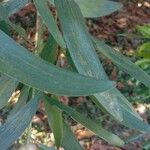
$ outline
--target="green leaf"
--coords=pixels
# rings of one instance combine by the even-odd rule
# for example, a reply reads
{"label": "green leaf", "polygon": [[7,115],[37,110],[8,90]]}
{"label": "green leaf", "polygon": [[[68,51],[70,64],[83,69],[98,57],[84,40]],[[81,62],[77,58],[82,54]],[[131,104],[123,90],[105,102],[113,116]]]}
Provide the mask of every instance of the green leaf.
{"label": "green leaf", "polygon": [[67,150],[83,150],[83,149],[73,134],[70,128],[67,124],[67,123],[64,122],[63,125],[64,134],[62,142],[62,147]]}
{"label": "green leaf", "polygon": [[55,141],[55,145],[56,143],[57,148],[59,148],[61,144],[63,135],[63,120],[61,111],[56,107],[51,105],[46,101],[44,101],[45,110],[48,118],[48,121],[54,135]]}
{"label": "green leaf", "polygon": [[[104,80],[108,80],[108,78],[102,66],[96,53],[95,48],[89,34],[86,29],[85,22],[79,9],[75,2],[71,0],[67,0],[63,1],[55,0],[56,8],[57,6],[59,17],[60,15],[60,20],[62,27],[63,34],[69,51],[72,59],[79,73],[88,76],[94,77],[98,79]],[[103,93],[98,93],[94,95],[98,102],[102,104],[105,109],[117,119],[121,121],[122,120],[122,116],[120,110],[117,100],[109,91],[107,91]]]}
{"label": "green leaf", "polygon": [[[60,145],[60,143],[63,147],[63,148],[71,150],[82,150],[82,148],[78,142],[75,138],[72,132],[65,122],[62,122],[62,113],[57,107],[50,105],[47,101],[43,101],[45,102],[45,106],[47,109],[46,113],[48,117],[49,123],[52,128],[56,142],[55,142],[58,148]],[[41,55],[40,55],[43,59],[48,61],[52,63],[55,63],[56,59],[56,50],[57,44],[55,40],[51,37],[50,36],[45,46],[42,51]],[[48,107],[49,106],[51,107]],[[75,146],[72,146],[73,145]]]}
{"label": "green leaf", "polygon": [[1,75],[0,78],[0,109],[2,109],[7,103],[12,94],[15,90],[17,88],[18,82],[15,82],[17,81],[5,75]]}
{"label": "green leaf", "polygon": [[79,113],[73,109],[67,106],[66,106],[58,101],[54,99],[50,99],[47,97],[46,96],[47,101],[52,105],[56,106],[60,109],[65,112],[72,117],[78,122],[82,124],[82,125],[86,127],[93,132],[98,136],[110,143],[117,146],[122,146],[124,143],[119,137],[107,131],[99,125],[92,120],[87,118],[83,115]]}
{"label": "green leaf", "polygon": [[96,45],[99,52],[100,52],[108,58],[114,63],[121,69],[132,76],[136,79],[140,81],[148,87],[150,88],[150,76],[140,68],[120,53],[114,50],[103,42],[97,39],[94,40],[94,41]]}
{"label": "green leaf", "polygon": [[27,41],[28,41],[26,31],[20,26],[15,24],[8,20],[10,19],[7,18],[5,18],[1,20],[0,23],[0,29],[7,34],[10,35],[10,29],[12,28],[13,29],[22,37]]}
{"label": "green leaf", "polygon": [[8,1],[1,4],[3,5],[0,5],[0,18],[5,21],[8,25],[11,25],[9,26],[13,29],[22,37],[27,41],[28,41],[26,31],[20,26],[13,23],[8,19],[11,14],[17,11],[27,4],[29,1],[30,0],[10,0]]}
{"label": "green leaf", "polygon": [[[108,79],[108,78],[97,56],[89,38],[88,39],[89,34],[85,30],[85,25],[78,8],[71,0],[69,1],[59,1],[57,0],[56,6],[57,6],[60,19],[64,33],[64,36],[70,53],[76,67],[79,73],[86,75],[90,75],[89,71],[90,72],[94,74],[93,76],[97,77],[104,80]],[[135,128],[130,123],[133,120],[129,120],[128,115],[127,117],[125,113],[122,114],[122,106],[126,112],[131,114],[134,119],[138,122],[142,122],[140,117],[139,116],[125,97],[115,88],[112,89],[103,93],[98,94],[100,93],[94,95],[94,101],[99,108],[101,109],[101,105],[117,120],[119,120],[123,125],[124,123],[123,121],[122,123],[122,118],[126,118],[126,122],[128,122],[124,125],[130,124],[129,128],[130,127]],[[135,127],[139,130],[143,129],[135,123]],[[90,65],[85,65],[88,64]]]}
{"label": "green leaf", "polygon": [[[89,36],[89,34],[86,29],[85,22],[80,11],[80,10],[77,5],[73,0],[64,0],[66,1],[55,0],[55,2],[60,19],[62,30],[63,31],[65,40],[69,51],[75,65],[79,73],[82,74],[90,76],[95,76],[93,77],[99,78],[101,74],[99,70],[101,67],[100,63],[96,63],[99,62],[94,46]],[[103,78],[101,75],[101,79]],[[80,67],[83,66],[85,67]]]}
{"label": "green leaf", "polygon": [[66,45],[60,32],[54,19],[53,16],[50,11],[48,7],[47,2],[46,0],[33,0],[36,7],[44,22],[48,28],[49,31],[55,39],[59,45],[63,48],[67,47],[66,46]]}
{"label": "green leaf", "polygon": [[134,109],[132,106],[122,94],[116,89],[115,89],[111,91],[113,95],[114,93],[118,98],[119,99],[118,102],[120,106],[120,108],[122,112],[123,120],[122,119],[121,124],[125,125],[124,126],[138,130],[142,132],[148,132],[150,131],[150,127],[147,123],[146,124],[143,120]]}
{"label": "green leaf", "polygon": [[150,125],[146,123],[145,122],[140,120],[134,116],[134,115],[127,111],[126,110],[125,108],[121,106],[121,107],[123,114],[123,124],[126,126],[140,131],[148,133],[146,132],[150,132]]}
{"label": "green leaf", "polygon": [[9,35],[10,33],[10,29],[12,29],[16,31],[16,34],[17,32],[19,36],[20,35],[23,39],[24,37],[24,40],[28,41],[26,31],[20,26],[13,23],[6,18],[5,19],[0,22],[2,22],[0,26],[0,29],[4,32]]}
{"label": "green leaf", "polygon": [[143,150],[149,150],[150,148],[150,141],[145,141],[142,147],[143,147]]}
{"label": "green leaf", "polygon": [[44,25],[41,17],[39,13],[37,11],[36,22],[36,31],[35,46],[34,53],[37,53],[35,54],[40,55],[41,52],[44,46],[45,42],[44,43],[45,40],[44,39],[45,25]]}
{"label": "green leaf", "polygon": [[149,64],[150,66],[150,59],[142,58],[144,59],[141,59],[135,62],[136,65],[140,66],[144,66]]}
{"label": "green leaf", "polygon": [[93,1],[89,0],[75,0],[75,1],[79,6],[84,17],[89,17],[91,18],[96,17],[100,17],[111,14],[111,13],[120,9],[121,9],[122,5],[120,3],[107,0],[91,0]]}
{"label": "green leaf", "polygon": [[8,119],[4,125],[0,126],[0,145],[2,150],[5,150],[9,148],[13,143],[23,132],[26,128],[30,122],[34,114],[35,114],[38,107],[39,101],[41,98],[41,93],[38,93],[30,102],[18,111],[15,115]]}
{"label": "green leaf", "polygon": [[144,38],[149,38],[150,40],[150,24],[146,24],[142,26],[137,26],[138,33],[139,32],[140,32]]}
{"label": "green leaf", "polygon": [[[57,108],[51,105],[46,101],[44,101],[46,114],[47,114],[49,124],[51,128],[54,135],[55,141],[55,143],[57,147],[58,149],[61,145],[63,134],[63,123],[62,112]],[[56,56],[57,44],[53,37],[51,35],[48,39],[48,40],[45,45],[40,55],[43,59],[54,64],[56,60]]]}
{"label": "green leaf", "polygon": [[29,90],[30,88],[26,86],[23,86],[23,87],[20,92],[21,93],[18,100],[13,109],[9,112],[9,116],[6,118],[10,118],[16,114],[22,107],[26,105],[28,98],[29,94]]}
{"label": "green leaf", "polygon": [[8,29],[8,25],[5,20],[1,20],[0,23],[0,29],[7,34],[10,35],[10,33]]}
{"label": "green leaf", "polygon": [[150,42],[149,42],[142,44],[138,49],[138,53],[140,57],[141,55],[141,57],[150,59]]}
{"label": "green leaf", "polygon": [[18,44],[5,34],[1,31],[0,32],[0,63],[1,63],[0,67],[0,71],[12,77],[25,84],[40,90],[42,91],[46,91],[57,95],[67,95],[74,96],[85,95],[89,95],[98,92],[102,92],[109,89],[113,87],[114,83],[110,81],[98,80],[97,80],[93,78],[83,76],[60,68],[48,63],[37,56],[36,56],[29,52],[23,47]]}
{"label": "green leaf", "polygon": [[[79,6],[84,17],[92,18],[96,17],[100,17],[111,14],[111,13],[120,9],[121,9],[122,5],[120,3],[107,0],[91,0],[93,1],[89,0],[75,0],[75,1],[78,5]],[[53,4],[54,4],[54,0],[47,0],[49,1]]]}
{"label": "green leaf", "polygon": [[18,33],[18,35],[20,35],[24,40],[28,41],[27,35],[25,30],[20,26],[15,24],[8,20],[5,21],[10,25],[10,27]]}
{"label": "green leaf", "polygon": [[44,48],[43,48],[41,53],[40,54],[41,58],[49,62],[54,64],[56,60],[56,56],[57,50],[56,52],[57,46],[58,46],[56,42],[52,36],[50,36],[47,41],[45,45],[44,44]]}
{"label": "green leaf", "polygon": [[[118,97],[118,102],[121,107],[122,107],[127,111],[133,115],[134,115],[135,118],[136,116],[136,120],[138,117],[139,120],[143,120],[135,110],[132,105],[126,98],[125,96],[116,89],[114,88],[115,89],[111,90],[111,94],[116,95],[117,99]],[[123,116],[126,117],[126,116],[127,115]]]}
{"label": "green leaf", "polygon": [[7,16],[7,17],[14,13],[16,13],[18,11],[28,3],[29,3],[29,0],[7,0],[9,1],[5,1],[0,4],[0,17],[3,16]]}

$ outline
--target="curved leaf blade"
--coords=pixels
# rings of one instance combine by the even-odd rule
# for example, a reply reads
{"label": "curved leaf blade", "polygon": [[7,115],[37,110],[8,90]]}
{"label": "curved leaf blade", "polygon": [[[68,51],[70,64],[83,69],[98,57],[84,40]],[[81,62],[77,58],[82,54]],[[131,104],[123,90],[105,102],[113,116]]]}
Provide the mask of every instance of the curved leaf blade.
{"label": "curved leaf blade", "polygon": [[137,118],[132,114],[125,109],[125,108],[121,106],[123,114],[123,118],[124,116],[123,120],[123,124],[126,126],[140,131],[148,133],[146,132],[150,132],[150,125],[147,123],[146,123],[143,121]]}
{"label": "curved leaf blade", "polygon": [[28,41],[27,34],[25,30],[25,28],[24,30],[21,26],[17,25],[6,19],[6,23],[8,23],[12,29],[16,31],[21,37],[27,41]]}
{"label": "curved leaf blade", "polygon": [[119,137],[107,131],[99,125],[92,120],[87,118],[83,115],[79,113],[73,109],[67,106],[66,106],[58,101],[54,99],[49,99],[47,96],[46,99],[51,105],[57,106],[60,109],[65,112],[72,117],[78,122],[80,123],[96,134],[98,136],[102,138],[108,142],[114,145],[118,146],[122,146],[124,143]]}
{"label": "curved leaf blade", "polygon": [[65,42],[64,41],[60,31],[59,30],[57,25],[53,17],[53,16],[48,8],[47,1],[45,0],[33,0],[36,7],[44,22],[48,28],[49,31],[55,39],[59,45],[63,48],[67,47],[66,46]]}
{"label": "curved leaf blade", "polygon": [[108,58],[117,65],[121,69],[132,76],[136,79],[140,81],[148,87],[150,88],[150,77],[147,73],[137,66],[124,56],[120,53],[114,50],[103,42],[99,41],[101,40],[95,39],[94,38],[95,45],[96,43],[97,48],[99,51],[100,52]]}
{"label": "curved leaf blade", "polygon": [[7,120],[5,124],[0,127],[0,143],[1,149],[5,150],[9,148],[13,143],[23,132],[26,128],[30,122],[34,114],[35,114],[38,107],[38,104],[40,99],[42,95],[39,92],[32,100],[19,111],[13,116]]}
{"label": "curved leaf blade", "polygon": [[72,150],[83,150],[83,149],[73,134],[70,128],[67,124],[67,123],[64,122],[63,125],[63,130],[64,134],[62,142],[62,147],[67,150],[67,149]]}
{"label": "curved leaf blade", "polygon": [[[147,87],[149,84],[149,80],[145,80],[148,79],[150,76],[147,74],[133,63],[130,61],[125,57],[121,54],[117,52],[116,52],[111,48],[103,42],[99,41],[100,40],[95,39],[96,44],[100,52],[104,54],[104,55],[110,59],[120,67],[122,67],[122,68],[124,71],[129,69],[128,73],[131,72],[136,78],[141,78],[144,83],[146,84],[146,82],[147,81]],[[130,128],[131,128],[144,132],[149,132],[150,128],[150,127],[147,123],[143,122],[142,118],[137,114],[131,105],[127,100],[117,89],[113,89],[112,91],[111,89],[111,93],[117,96],[119,100],[118,101],[119,104],[122,112],[123,120],[120,122],[124,125]],[[145,79],[142,79],[143,76]],[[138,76],[139,73],[139,77]],[[124,65],[126,66],[123,66]]]}
{"label": "curved leaf blade", "polygon": [[[89,0],[74,0],[78,5],[79,6],[84,17],[91,18],[100,17],[111,14],[112,13],[120,9],[121,9],[122,5],[121,3],[111,1],[107,0],[91,0],[93,1]],[[53,4],[54,4],[54,0],[47,0],[49,1]]]}
{"label": "curved leaf blade", "polygon": [[[49,124],[51,128],[54,135],[55,141],[55,143],[58,149],[61,145],[61,144],[63,136],[63,123],[62,112],[57,108],[51,105],[46,101],[44,101],[45,110],[47,115],[48,121]],[[45,45],[40,54],[41,58],[45,60],[54,64],[56,60],[56,56],[57,44],[53,37],[51,35],[48,39],[48,40]]]}
{"label": "curved leaf blade", "polygon": [[0,63],[1,63],[0,67],[0,71],[12,77],[25,84],[40,90],[42,91],[46,91],[52,93],[56,95],[68,95],[73,96],[86,95],[90,95],[97,92],[108,90],[114,86],[114,83],[110,81],[98,80],[97,80],[93,78],[87,77],[62,69],[51,64],[34,55],[29,52],[23,47],[18,44],[9,37],[4,33],[0,30]]}
{"label": "curved leaf blade", "polygon": [[40,57],[45,60],[53,64],[55,64],[56,60],[57,49],[58,45],[52,36],[50,36],[44,46],[40,54]]}
{"label": "curved leaf blade", "polygon": [[8,17],[12,14],[18,11],[28,3],[29,3],[29,0],[8,0],[10,1],[5,1],[0,4],[0,17],[3,16]]}
{"label": "curved leaf blade", "polygon": [[63,120],[61,111],[56,107],[51,105],[46,101],[44,101],[45,110],[48,118],[48,121],[54,135],[55,141],[55,143],[58,149],[61,145],[61,144],[63,136]]}
{"label": "curved leaf blade", "polygon": [[[85,35],[85,31],[86,30],[81,28],[85,28],[83,24],[83,19],[79,13],[79,11],[77,7],[71,0],[70,1],[64,0],[66,1],[61,1],[55,0],[59,6],[59,10],[61,18],[60,19],[62,23],[63,30],[65,31],[64,34],[67,45],[72,58],[79,72],[80,73],[85,75],[89,73],[87,69],[90,69],[90,71],[94,68],[97,68],[97,64],[99,67],[99,69],[95,69],[94,71],[100,79],[104,80],[108,79],[108,78],[100,62],[96,57],[92,57],[94,54],[92,56],[91,52],[95,53],[93,49],[87,51],[87,49],[83,47],[79,47],[79,43],[81,45],[85,43],[87,44],[89,39],[85,42],[83,42],[88,36],[88,35],[84,38],[80,38],[80,34],[83,34],[83,30]],[[142,121],[141,117],[136,113],[134,109],[125,97],[115,88],[112,89],[101,94],[101,93],[94,94],[95,99],[96,97],[96,101],[93,102],[95,102],[97,106],[101,108],[101,104],[116,120],[118,120],[123,124],[126,126],[130,124],[130,126],[127,127],[130,127],[135,128],[141,131],[143,131],[143,127],[139,125],[133,124],[132,125],[130,123],[133,119],[138,122],[141,122],[141,125],[145,123]],[[125,115],[126,114],[121,112],[125,110],[126,111],[131,114],[133,118],[132,119]],[[86,68],[85,73],[84,70],[86,66],[86,62],[88,64],[89,63],[93,63],[92,68]],[[80,60],[78,56],[76,56],[76,52],[81,58],[84,58],[80,61],[78,60]],[[122,119],[123,119],[127,120],[126,121],[125,123]],[[68,16],[70,16],[69,20],[67,20]],[[70,47],[71,43],[74,47]],[[72,33],[73,34],[72,36],[68,35]],[[65,14],[63,13],[65,8]],[[68,10],[69,8],[70,6],[70,11]],[[74,25],[72,28],[72,24]],[[74,34],[78,35],[74,36]],[[82,67],[80,68],[78,69],[78,67]],[[124,110],[122,110],[123,106]],[[144,130],[147,131],[147,129]],[[70,19],[73,18],[72,20]],[[79,31],[82,30],[81,32]],[[95,61],[90,61],[93,60]],[[105,99],[106,101],[103,100]]]}
{"label": "curved leaf blade", "polygon": [[100,17],[111,14],[112,13],[120,9],[121,9],[122,6],[121,3],[111,1],[107,0],[91,0],[93,1],[89,0],[75,0],[75,1],[79,6],[84,17],[92,18],[96,17]]}
{"label": "curved leaf blade", "polygon": [[[67,0],[63,1],[55,0],[56,8],[57,6],[59,17],[60,15],[60,20],[62,27],[64,35],[65,40],[72,59],[75,65],[75,66],[79,73],[84,75],[94,77],[98,79],[104,80],[108,80],[108,78],[102,66],[96,53],[95,48],[89,34],[86,29],[85,22],[84,18],[83,18],[79,8],[75,2],[71,0]],[[122,115],[117,101],[119,100],[108,91],[107,91],[103,93],[98,93],[94,96],[97,100],[97,101],[103,105],[104,108],[118,120],[121,121],[122,119]]]}
{"label": "curved leaf blade", "polygon": [[[66,0],[62,1],[58,0],[55,0],[55,4],[59,15],[62,29],[67,46],[68,49],[75,65],[79,73],[87,76],[94,76],[95,78],[99,78],[101,74],[99,70],[101,67],[100,63],[96,63],[99,62],[94,46],[89,36],[89,34],[86,29],[85,22],[84,18],[83,18],[79,8],[76,3],[72,0]],[[101,80],[103,78],[105,78],[101,76]],[[83,66],[85,67],[80,67]]]}

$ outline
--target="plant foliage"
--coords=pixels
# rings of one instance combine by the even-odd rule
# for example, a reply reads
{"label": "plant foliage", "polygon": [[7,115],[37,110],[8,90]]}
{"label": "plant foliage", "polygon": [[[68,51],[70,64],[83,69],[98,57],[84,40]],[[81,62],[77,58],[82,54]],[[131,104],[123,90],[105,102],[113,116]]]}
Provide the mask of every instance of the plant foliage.
{"label": "plant foliage", "polygon": [[[95,50],[97,50],[109,59],[122,70],[129,74],[136,79],[140,81],[150,89],[150,76],[127,58],[101,41],[92,37],[89,33],[86,26],[84,17],[98,17],[109,14],[121,8],[122,5],[120,3],[107,0],[41,0],[32,0],[36,7],[42,23],[48,28],[50,35],[45,45],[36,50],[38,53],[32,53],[11,38],[8,31],[13,28],[24,40],[28,41],[26,34],[24,29],[14,24],[9,20],[9,16],[16,12],[30,2],[29,0],[8,0],[0,3],[0,74],[0,108],[6,106],[11,95],[18,88],[18,84],[21,83],[22,87],[21,92],[21,96],[5,122],[0,128],[0,147],[4,150],[10,147],[21,135],[27,127],[38,108],[38,105],[42,99],[45,105],[45,111],[48,117],[49,124],[54,134],[55,142],[57,148],[62,147],[69,150],[83,149],[75,138],[71,130],[65,121],[63,116],[63,112],[72,117],[76,121],[80,123],[93,132],[99,137],[116,146],[121,146],[125,143],[118,136],[106,130],[100,125],[68,106],[66,106],[59,101],[59,96],[89,96],[99,109],[103,108],[105,110],[119,122],[127,127],[136,129],[142,132],[150,132],[150,126],[144,122],[124,96],[115,87],[115,83],[109,79]],[[69,54],[68,60],[75,70],[66,70],[55,66],[57,46],[58,45]],[[60,21],[60,31],[54,16],[49,9],[49,3],[55,5],[58,13],[58,17]],[[147,51],[143,52],[143,48],[150,46],[146,44],[140,48],[140,53],[144,56]],[[39,145],[40,149],[53,149],[43,145]],[[43,44],[39,35],[38,40]],[[145,34],[144,30],[141,34]]]}

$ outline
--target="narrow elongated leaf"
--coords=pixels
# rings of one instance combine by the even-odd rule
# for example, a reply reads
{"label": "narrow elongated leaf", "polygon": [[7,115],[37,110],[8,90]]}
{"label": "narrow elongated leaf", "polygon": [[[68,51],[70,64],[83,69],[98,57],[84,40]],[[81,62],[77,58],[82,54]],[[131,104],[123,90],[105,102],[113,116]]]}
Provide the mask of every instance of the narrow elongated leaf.
{"label": "narrow elongated leaf", "polygon": [[99,125],[92,120],[87,118],[83,115],[79,113],[73,109],[67,106],[66,106],[58,101],[54,99],[50,99],[47,97],[46,96],[47,101],[52,105],[56,106],[63,111],[64,111],[69,115],[75,119],[75,120],[83,125],[93,132],[98,136],[102,138],[108,142],[114,145],[121,146],[125,143],[117,136],[107,131]]}
{"label": "narrow elongated leaf", "polygon": [[62,114],[60,110],[59,108],[58,110],[58,108],[51,105],[46,101],[44,101],[46,114],[47,114],[49,124],[51,128],[54,135],[55,141],[56,146],[59,148],[61,144],[63,135],[63,121]]}
{"label": "narrow elongated leaf", "polygon": [[61,34],[53,17],[53,16],[48,8],[47,1],[45,0],[34,0],[35,5],[38,11],[47,27],[48,27],[49,31],[55,39],[59,45],[63,48],[65,48],[65,46],[66,48],[65,43]]}
{"label": "narrow elongated leaf", "polygon": [[13,143],[23,132],[26,128],[30,122],[38,107],[38,104],[41,97],[42,96],[41,93],[38,93],[29,103],[19,110],[16,114],[6,121],[6,123],[0,127],[0,145],[2,150],[5,150],[9,148]]}
{"label": "narrow elongated leaf", "polygon": [[[109,101],[110,103],[110,99],[117,99],[118,104],[124,108],[128,113],[132,113],[130,114],[135,116],[133,117],[137,117],[134,119],[138,119],[137,118],[141,120],[143,119],[139,116],[139,115],[134,109],[132,105],[128,101],[118,90],[114,88],[114,89],[111,90],[107,92],[103,95],[104,94],[97,95],[99,94],[94,94],[94,96],[90,96],[91,98],[97,106],[101,109],[101,106],[97,100],[101,97],[102,99],[103,97],[104,102],[103,102],[104,104],[109,106],[112,110],[116,111],[118,110],[114,110],[119,108],[116,108],[112,102],[112,100],[110,104]],[[115,117],[115,119],[120,121],[120,120]],[[122,111],[120,107],[120,110],[117,111]],[[122,122],[124,120],[121,120],[121,124]],[[112,113],[110,115],[114,116],[112,114]],[[127,115],[123,116],[126,117],[126,116]],[[133,126],[132,128],[134,128]]]}
{"label": "narrow elongated leaf", "polygon": [[15,90],[18,84],[19,83],[15,80],[5,75],[1,75],[3,76],[0,76],[0,109],[2,109],[7,103],[12,94]]}
{"label": "narrow elongated leaf", "polygon": [[[121,107],[125,108],[124,109],[124,111],[126,111],[132,115],[132,116],[136,117],[135,120],[137,119],[141,121],[142,120],[143,120],[139,115],[134,109],[132,105],[128,101],[118,90],[114,88],[113,90],[109,91],[111,95],[107,95],[109,96],[106,97],[104,97],[104,101],[105,99],[107,104],[108,103],[107,97],[108,97],[108,98],[110,97],[111,99],[111,96],[118,99],[118,103],[120,106],[121,111],[122,111]],[[96,98],[96,96],[90,96],[91,98],[97,106],[101,109],[103,109],[99,103]],[[112,106],[112,109],[117,109],[114,107],[113,106],[110,102],[109,106],[110,105],[111,108]],[[123,114],[124,116],[122,117],[126,118],[124,117],[129,117],[125,115],[125,113]],[[128,127],[130,127],[126,125],[128,124],[124,124]],[[114,118],[117,120],[119,119]],[[122,121],[124,120],[122,120],[121,123],[123,123]],[[111,113],[110,115],[112,115]],[[133,126],[132,128],[134,128]],[[129,122],[130,124],[130,121]],[[139,129],[140,131],[140,128]]]}
{"label": "narrow elongated leaf", "polygon": [[64,134],[62,142],[62,147],[67,150],[83,150],[83,149],[73,134],[70,128],[67,124],[67,123],[64,122],[63,124]]}
{"label": "narrow elongated leaf", "polygon": [[132,76],[136,79],[140,81],[148,87],[150,88],[150,76],[140,68],[133,63],[128,59],[120,53],[114,50],[103,42],[100,41],[96,39],[93,41],[95,42],[97,47],[99,51],[107,57],[124,71]]}
{"label": "narrow elongated leaf", "polygon": [[23,47],[18,44],[9,37],[4,33],[0,30],[0,63],[1,63],[0,67],[0,71],[12,77],[17,79],[19,81],[32,87],[34,87],[42,91],[46,91],[57,95],[69,95],[73,96],[82,95],[89,95],[100,91],[102,92],[109,89],[113,87],[114,83],[113,83],[109,81],[105,81],[97,80],[93,78],[83,76],[57,67],[49,63],[48,63],[37,56],[34,55],[29,52]]}
{"label": "narrow elongated leaf", "polygon": [[114,88],[115,89],[111,90],[111,92],[114,96],[115,94],[118,99],[119,106],[120,104],[121,106],[122,107],[127,111],[133,115],[137,118],[141,120],[143,120],[139,115],[134,109],[132,105],[121,92],[118,92],[120,91]]}
{"label": "narrow elongated leaf", "polygon": [[10,33],[8,29],[8,25],[5,20],[1,20],[0,23],[0,29],[7,34],[10,35]]}
{"label": "narrow elongated leaf", "polygon": [[[108,79],[103,75],[103,77],[102,77],[100,72],[99,69],[101,68],[101,64],[96,62],[99,62],[94,46],[89,36],[89,34],[86,29],[85,22],[80,11],[80,10],[77,5],[73,0],[66,0],[62,1],[58,0],[55,0],[55,3],[57,8],[61,23],[62,29],[67,46],[72,58],[75,65],[79,73],[90,76],[95,76],[93,77],[104,79],[102,78]],[[80,67],[83,66],[85,67]]]}
{"label": "narrow elongated leaf", "polygon": [[[120,106],[123,113],[123,119],[122,124],[123,124],[128,127],[136,129],[143,132],[149,132],[150,128],[150,126],[144,122],[142,120],[139,116],[134,110],[131,105],[126,99],[119,91],[114,89],[115,90],[111,90],[111,91],[114,95],[118,96],[120,101],[118,101]],[[138,72],[140,77],[142,80],[142,76],[148,79],[149,76],[143,71],[138,67],[136,66],[130,61],[119,53],[115,52],[108,46],[102,42],[97,40],[97,46],[99,46],[99,50],[107,57],[108,57],[113,61],[117,63],[115,64],[119,63],[119,67],[121,67],[126,64],[126,69],[127,71],[129,67],[129,71],[131,71],[135,76],[135,73],[137,78],[138,76]],[[131,67],[132,69],[132,70],[130,69]],[[148,82],[147,86],[149,84]],[[145,82],[146,84],[146,79]]]}
{"label": "narrow elongated leaf", "polygon": [[[51,128],[54,135],[55,141],[55,143],[57,147],[58,149],[61,145],[63,134],[63,123],[62,112],[57,108],[51,105],[46,101],[44,101],[46,114],[47,114],[49,124]],[[53,37],[51,37],[53,36],[49,37],[47,42],[42,51],[40,56],[45,60],[54,64],[56,60],[56,56],[57,44]]]}
{"label": "narrow elongated leaf", "polygon": [[123,124],[128,127],[138,130],[144,132],[150,132],[150,125],[146,123],[145,122],[140,120],[134,116],[134,115],[127,111],[126,110],[125,108],[121,106],[121,107],[123,114],[123,118],[124,116],[123,120]]}
{"label": "narrow elongated leaf", "polygon": [[15,24],[8,20],[5,21],[10,25],[10,27],[17,32],[15,33],[19,33],[17,34],[20,35],[24,40],[28,41],[26,31],[20,26]]}
{"label": "narrow elongated leaf", "polygon": [[95,17],[99,17],[104,16],[110,14],[115,11],[120,9],[123,6],[120,3],[107,0],[91,0],[93,1],[89,0],[75,0],[75,1],[79,6],[81,10],[84,17],[91,17],[91,18]]}
{"label": "narrow elongated leaf", "polygon": [[27,37],[26,31],[20,26],[13,23],[8,19],[11,14],[18,11],[20,9],[24,6],[30,1],[28,0],[10,0],[6,2],[3,2],[0,6],[0,18],[3,20],[13,29],[22,37],[27,41],[28,40]]}
{"label": "narrow elongated leaf", "polygon": [[[16,32],[17,34],[18,32],[18,36],[19,35],[27,41],[28,41],[26,31],[20,26],[15,24],[8,20],[8,18],[4,18],[6,19],[2,19],[2,20],[5,24],[6,25],[1,28],[0,26],[1,31],[2,30],[9,35],[10,32],[9,31],[11,29],[15,30]],[[7,28],[8,31],[7,32],[6,29]]]}
{"label": "narrow elongated leaf", "polygon": [[[99,17],[104,16],[110,14],[115,11],[119,10],[122,6],[120,3],[107,0],[75,0],[75,1],[78,5],[79,6],[84,17],[89,17],[87,18]],[[54,0],[48,0],[53,4],[54,4]]]}
{"label": "narrow elongated leaf", "polygon": [[14,13],[18,11],[28,3],[29,3],[29,0],[9,0],[2,2],[0,5],[0,14],[4,15],[2,16],[7,16],[7,17]]}
{"label": "narrow elongated leaf", "polygon": [[[3,14],[0,10],[0,17],[2,21],[4,21],[6,25],[5,26],[6,29],[6,26],[8,31],[10,28],[10,27],[14,30],[22,37],[27,41],[28,40],[27,37],[26,31],[20,26],[15,24],[10,21],[9,22],[8,16],[3,15]],[[8,34],[8,32],[5,32],[7,30],[4,31],[3,29],[3,31]],[[0,8],[1,10],[1,6]]]}
{"label": "narrow elongated leaf", "polygon": [[[61,24],[64,32],[64,36],[70,53],[76,67],[79,73],[86,75],[90,75],[89,72],[92,72],[94,76],[104,80],[104,79],[108,79],[108,78],[100,62],[97,57],[97,55],[95,58],[95,52],[93,48],[90,48],[94,46],[90,46],[87,44],[91,44],[91,42],[88,37],[89,36],[86,32],[85,29],[85,25],[83,19],[80,12],[78,8],[72,0],[68,1],[69,0],[61,1],[55,0],[56,5],[58,9],[58,11],[60,18]],[[134,125],[130,123],[133,120],[130,120],[126,114],[127,113],[122,113],[122,107],[124,108],[124,112],[130,113],[135,120],[135,121],[140,122],[143,124],[142,120],[138,114],[135,111],[131,105],[128,101],[117,89],[114,88],[102,94],[95,94],[94,97],[98,100],[95,102],[101,109],[101,105],[117,120],[118,120],[123,124],[127,126],[127,125],[131,125],[127,127],[137,128],[142,131],[143,131],[143,127],[135,124]],[[126,124],[122,122],[122,118],[126,118]],[[88,65],[85,64],[90,64],[90,68]],[[144,130],[147,131],[147,129]],[[89,46],[84,46],[87,45]]]}
{"label": "narrow elongated leaf", "polygon": [[41,58],[49,62],[54,64],[56,60],[56,54],[57,50],[56,52],[58,44],[56,42],[52,36],[48,38],[48,40],[44,46],[44,48],[43,48],[41,53],[40,54]]}
{"label": "narrow elongated leaf", "polygon": [[[69,51],[73,61],[79,73],[85,75],[94,77],[100,79],[104,80],[108,80],[108,78],[105,73],[103,68],[96,53],[95,48],[92,42],[89,34],[86,29],[85,23],[79,8],[78,7],[76,3],[72,0],[65,0],[63,1],[55,0],[55,3],[58,10],[58,14],[59,14],[65,40]],[[120,110],[117,100],[117,98],[110,93],[106,92],[104,93],[99,93],[95,95],[94,95],[107,111],[120,121],[122,120],[122,116]]]}

